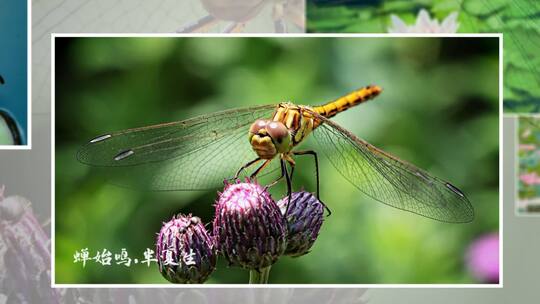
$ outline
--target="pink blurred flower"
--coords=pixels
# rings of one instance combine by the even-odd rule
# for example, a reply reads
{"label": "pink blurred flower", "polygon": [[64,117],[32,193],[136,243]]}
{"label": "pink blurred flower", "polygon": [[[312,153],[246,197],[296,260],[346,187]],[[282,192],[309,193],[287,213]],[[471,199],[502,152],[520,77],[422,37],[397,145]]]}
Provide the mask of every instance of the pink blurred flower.
{"label": "pink blurred flower", "polygon": [[499,282],[499,238],[498,233],[490,233],[482,236],[475,240],[470,246],[467,253],[467,264],[470,271],[475,278],[482,282],[495,284]]}
{"label": "pink blurred flower", "polygon": [[520,180],[527,185],[536,185],[540,184],[540,178],[537,174],[536,172],[533,172],[529,173],[521,174],[519,177]]}
{"label": "pink blurred flower", "polygon": [[537,148],[536,147],[534,144],[520,144],[519,146],[519,150],[522,151],[531,151]]}

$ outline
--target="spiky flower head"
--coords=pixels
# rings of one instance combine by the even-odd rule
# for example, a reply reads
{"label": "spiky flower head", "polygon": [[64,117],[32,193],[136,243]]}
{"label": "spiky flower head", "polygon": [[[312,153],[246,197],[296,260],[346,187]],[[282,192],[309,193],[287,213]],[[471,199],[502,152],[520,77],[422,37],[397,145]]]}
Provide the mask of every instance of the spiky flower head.
{"label": "spiky flower head", "polygon": [[284,214],[287,222],[288,232],[287,243],[287,247],[284,254],[296,257],[301,256],[309,252],[317,238],[323,221],[324,213],[324,205],[311,193],[303,191],[292,193],[289,207],[287,210],[287,205],[290,197],[286,196],[277,203]]}
{"label": "spiky flower head", "polygon": [[209,234],[200,218],[189,215],[183,215],[179,214],[163,225],[158,235],[156,247],[156,254],[158,262],[159,270],[166,279],[173,283],[203,283],[209,276],[215,268],[217,258],[214,240]]}
{"label": "spiky flower head", "polygon": [[458,13],[454,12],[450,14],[441,22],[434,18],[432,19],[429,14],[425,9],[421,9],[418,14],[415,24],[411,25],[408,25],[396,15],[391,15],[391,27],[387,28],[389,33],[456,33],[460,24],[457,21]]}
{"label": "spiky flower head", "polygon": [[244,268],[259,270],[267,267],[276,262],[283,253],[286,247],[286,224],[279,208],[266,189],[254,181],[246,180],[247,181],[233,184],[226,184],[224,191],[220,194],[216,205],[213,232],[219,250],[228,261],[229,265],[240,266]]}

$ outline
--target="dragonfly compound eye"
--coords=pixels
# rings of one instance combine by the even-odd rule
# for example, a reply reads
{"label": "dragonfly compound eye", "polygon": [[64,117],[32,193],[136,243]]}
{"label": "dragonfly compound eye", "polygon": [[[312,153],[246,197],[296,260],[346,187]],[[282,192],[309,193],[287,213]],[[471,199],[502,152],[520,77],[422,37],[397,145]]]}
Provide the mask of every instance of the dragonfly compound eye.
{"label": "dragonfly compound eye", "polygon": [[285,125],[283,123],[276,121],[271,121],[266,127],[266,129],[268,133],[273,139],[277,139],[285,137],[289,134],[289,132]]}
{"label": "dragonfly compound eye", "polygon": [[282,123],[277,121],[271,121],[266,127],[268,134],[272,139],[276,147],[279,152],[287,152],[291,142],[290,137],[290,133],[286,126]]}
{"label": "dragonfly compound eye", "polygon": [[265,129],[268,123],[268,120],[257,119],[251,126],[249,131],[251,135],[252,134],[258,134],[260,130]]}

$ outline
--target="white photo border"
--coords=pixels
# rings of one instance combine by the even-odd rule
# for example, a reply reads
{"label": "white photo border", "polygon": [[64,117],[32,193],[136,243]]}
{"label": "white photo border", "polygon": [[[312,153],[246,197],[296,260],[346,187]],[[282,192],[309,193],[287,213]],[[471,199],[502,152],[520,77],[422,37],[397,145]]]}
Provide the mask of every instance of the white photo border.
{"label": "white photo border", "polygon": [[[51,38],[51,288],[185,288],[189,289],[194,288],[503,288],[503,188],[503,150],[501,146],[503,142],[502,134],[503,118],[503,33],[478,34],[444,34],[440,33],[434,34],[310,34],[250,34],[242,33],[225,35],[221,34],[144,34],[140,33],[124,34],[111,34],[83,33],[70,34],[60,33],[52,33]],[[78,37],[99,38],[109,37],[118,38],[196,38],[200,37],[213,38],[313,38],[413,38],[483,38],[490,37],[499,39],[499,177],[499,270],[499,284],[486,284],[482,283],[476,284],[352,284],[268,284],[263,286],[259,285],[239,284],[160,284],[56,284],[55,279],[55,39],[64,37],[74,38]]]}

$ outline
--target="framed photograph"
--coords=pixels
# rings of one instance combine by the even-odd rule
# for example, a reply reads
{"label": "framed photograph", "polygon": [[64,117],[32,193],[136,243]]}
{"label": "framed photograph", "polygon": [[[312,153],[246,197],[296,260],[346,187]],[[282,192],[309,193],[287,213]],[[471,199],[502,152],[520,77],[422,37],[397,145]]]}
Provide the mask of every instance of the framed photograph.
{"label": "framed photograph", "polygon": [[122,285],[137,287],[171,287],[188,283],[209,287],[266,283],[270,286],[329,287],[426,285],[437,287],[501,287],[501,191],[500,187],[501,59],[502,36],[497,34],[376,36],[368,35],[213,36],[209,35],[62,35],[52,36],[53,121],[52,163],[53,287]]}
{"label": "framed photograph", "polygon": [[540,118],[536,115],[521,115],[517,117],[518,124],[517,145],[517,173],[518,171],[517,186],[516,215],[535,216],[540,215],[540,176],[539,178],[540,168],[538,162],[540,158],[540,152],[538,148],[540,136]]}
{"label": "framed photograph", "polygon": [[31,149],[31,88],[30,83],[31,79],[30,54],[31,45],[30,40],[30,1],[7,0],[0,3],[0,38],[2,42],[2,48],[0,48],[0,149]]}

